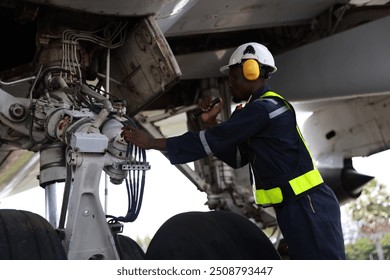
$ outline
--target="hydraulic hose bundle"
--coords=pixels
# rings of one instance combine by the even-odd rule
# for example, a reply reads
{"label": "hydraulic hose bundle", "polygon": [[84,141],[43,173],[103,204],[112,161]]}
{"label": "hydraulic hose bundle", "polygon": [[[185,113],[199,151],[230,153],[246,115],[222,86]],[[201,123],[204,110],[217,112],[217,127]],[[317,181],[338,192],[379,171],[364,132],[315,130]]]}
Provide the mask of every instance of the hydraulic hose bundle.
{"label": "hydraulic hose bundle", "polygon": [[[127,212],[125,216],[116,217],[108,215],[107,214],[107,218],[112,218],[108,223],[121,222],[134,222],[137,218],[139,214],[142,204],[145,182],[145,177],[146,171],[150,169],[150,166],[146,159],[146,150],[130,143],[128,143],[126,153],[126,163],[122,165],[122,170],[126,170],[128,174],[127,175],[125,180],[126,184],[127,195],[128,201],[128,208]],[[133,126],[137,126],[129,117],[127,122],[123,122],[124,127],[130,124]]]}

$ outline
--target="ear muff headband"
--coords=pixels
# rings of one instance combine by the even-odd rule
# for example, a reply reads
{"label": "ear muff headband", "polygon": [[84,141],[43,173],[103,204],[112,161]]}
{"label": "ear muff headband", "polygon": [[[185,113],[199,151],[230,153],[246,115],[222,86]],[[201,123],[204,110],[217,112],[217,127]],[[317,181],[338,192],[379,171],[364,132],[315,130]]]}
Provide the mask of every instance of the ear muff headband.
{"label": "ear muff headband", "polygon": [[246,79],[252,81],[257,79],[260,75],[260,69],[259,64],[256,60],[252,59],[248,59],[242,64],[243,74]]}

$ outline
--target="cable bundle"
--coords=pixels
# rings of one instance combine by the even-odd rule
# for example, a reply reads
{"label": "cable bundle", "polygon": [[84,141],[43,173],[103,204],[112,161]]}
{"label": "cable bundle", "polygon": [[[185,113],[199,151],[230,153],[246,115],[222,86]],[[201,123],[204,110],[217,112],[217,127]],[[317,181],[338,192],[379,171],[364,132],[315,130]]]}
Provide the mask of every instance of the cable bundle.
{"label": "cable bundle", "polygon": [[146,154],[145,150],[139,147],[132,144],[128,144],[126,158],[131,158],[132,160],[130,163],[130,170],[128,170],[128,176],[126,179],[126,184],[129,204],[128,211],[125,217],[119,217],[118,221],[128,222],[132,222],[136,220],[141,208],[145,182],[145,175],[147,168],[146,163]]}
{"label": "cable bundle", "polygon": [[[125,180],[126,184],[127,195],[128,201],[128,208],[127,212],[125,216],[116,217],[107,215],[107,217],[112,219],[108,223],[119,222],[134,222],[137,218],[139,214],[142,204],[145,182],[145,177],[146,171],[150,169],[150,166],[146,159],[146,150],[130,143],[127,145],[126,156],[127,162],[122,165],[122,170],[126,170],[128,173]],[[130,124],[135,127],[135,124],[129,117],[127,121],[123,123],[125,126]]]}

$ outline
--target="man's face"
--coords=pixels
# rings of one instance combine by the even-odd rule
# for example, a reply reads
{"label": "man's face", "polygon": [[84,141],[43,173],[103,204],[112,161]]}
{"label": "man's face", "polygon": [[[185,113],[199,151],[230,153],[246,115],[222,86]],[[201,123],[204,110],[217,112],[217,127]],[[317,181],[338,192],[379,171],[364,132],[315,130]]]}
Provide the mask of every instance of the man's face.
{"label": "man's face", "polygon": [[231,92],[233,102],[238,103],[244,101],[248,99],[252,93],[252,91],[250,87],[250,81],[246,80],[242,72],[242,67],[238,66],[234,67],[231,67],[229,73],[229,85]]}

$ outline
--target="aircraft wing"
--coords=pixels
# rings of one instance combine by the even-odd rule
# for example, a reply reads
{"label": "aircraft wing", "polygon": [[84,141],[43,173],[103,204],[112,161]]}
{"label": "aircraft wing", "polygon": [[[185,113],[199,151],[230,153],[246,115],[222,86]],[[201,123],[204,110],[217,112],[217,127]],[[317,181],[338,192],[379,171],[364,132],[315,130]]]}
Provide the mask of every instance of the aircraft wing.
{"label": "aircraft wing", "polygon": [[[355,156],[365,156],[388,149],[390,138],[388,127],[390,115],[385,112],[389,105],[390,81],[388,77],[390,61],[390,39],[387,32],[390,21],[390,7],[388,1],[286,0],[267,1],[261,0],[224,1],[188,0],[164,1],[145,0],[139,1],[120,0],[114,1],[33,0],[29,1],[0,1],[1,25],[2,34],[8,38],[5,48],[0,55],[0,170],[8,169],[16,149],[40,153],[42,144],[55,144],[58,133],[28,101],[44,99],[46,94],[58,93],[49,88],[34,91],[37,82],[45,84],[45,80],[36,79],[45,74],[48,80],[60,70],[66,78],[69,71],[73,79],[93,80],[111,94],[112,101],[122,100],[126,105],[127,113],[155,137],[177,134],[184,129],[202,129],[202,124],[190,117],[200,98],[220,96],[230,101],[227,79],[219,71],[220,66],[226,64],[234,48],[245,42],[256,41],[266,45],[274,55],[278,71],[270,80],[272,88],[294,103],[297,110],[311,113],[302,129],[319,167],[323,169],[325,176],[335,187],[341,203],[357,197],[363,184],[371,178],[355,172],[350,159]],[[208,192],[210,209],[230,209],[254,218],[265,226],[274,224],[273,214],[259,210],[250,198],[250,192],[241,192],[241,187],[248,188],[247,170],[235,171],[214,160],[206,159],[195,163],[195,171],[183,165],[178,167],[200,190]],[[22,183],[10,185],[7,179],[0,188],[9,194],[25,189]],[[91,99],[73,98],[70,91],[61,99],[83,105]],[[232,107],[227,103],[221,119],[228,118]],[[177,115],[180,129],[169,120]],[[37,161],[35,157],[26,164]]]}

